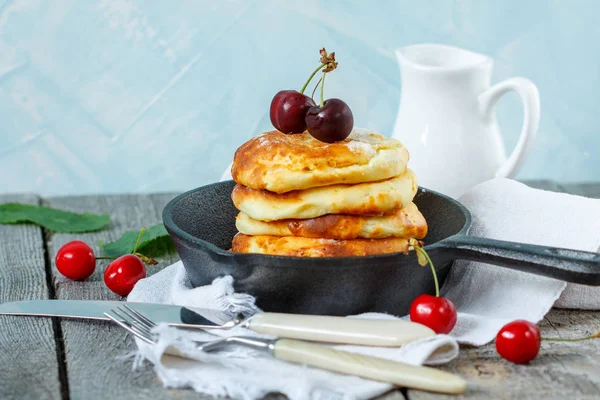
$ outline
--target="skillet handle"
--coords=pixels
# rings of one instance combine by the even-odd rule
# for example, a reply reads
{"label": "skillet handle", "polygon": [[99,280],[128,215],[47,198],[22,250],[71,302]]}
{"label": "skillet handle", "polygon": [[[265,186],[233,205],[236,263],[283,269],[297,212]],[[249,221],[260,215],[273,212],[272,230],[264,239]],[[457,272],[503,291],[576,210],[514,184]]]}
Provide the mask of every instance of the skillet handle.
{"label": "skillet handle", "polygon": [[464,235],[457,235],[448,238],[434,245],[439,250],[455,259],[459,259],[482,262],[574,283],[595,286],[600,286],[600,253],[582,251],[496,240],[486,238]]}

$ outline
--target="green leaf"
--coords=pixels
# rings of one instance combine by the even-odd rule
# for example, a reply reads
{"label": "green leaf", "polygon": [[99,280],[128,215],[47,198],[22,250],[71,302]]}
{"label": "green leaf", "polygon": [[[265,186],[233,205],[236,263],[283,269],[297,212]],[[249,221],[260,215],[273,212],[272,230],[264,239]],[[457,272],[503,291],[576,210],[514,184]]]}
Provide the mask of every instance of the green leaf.
{"label": "green leaf", "polygon": [[[174,246],[172,241],[162,223],[154,225],[145,230],[141,238],[137,251],[149,257],[155,257],[169,252],[174,251]],[[141,230],[128,231],[123,234],[119,240],[110,243],[102,244],[103,250],[103,255],[107,257],[119,257],[123,255],[132,253]]]}
{"label": "green leaf", "polygon": [[96,231],[101,229],[108,225],[110,218],[107,214],[100,215],[87,213],[79,214],[67,211],[46,207],[14,203],[7,203],[0,205],[0,224],[34,223],[54,232],[71,233],[78,233]]}

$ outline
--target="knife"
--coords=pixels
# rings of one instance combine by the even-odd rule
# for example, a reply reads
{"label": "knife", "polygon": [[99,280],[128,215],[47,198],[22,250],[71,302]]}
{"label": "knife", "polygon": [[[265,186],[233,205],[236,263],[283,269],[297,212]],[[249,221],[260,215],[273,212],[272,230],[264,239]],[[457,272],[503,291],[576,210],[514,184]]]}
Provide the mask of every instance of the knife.
{"label": "knife", "polygon": [[0,304],[0,315],[37,316],[100,320],[109,320],[104,314],[125,303],[155,322],[163,322],[176,327],[203,329],[228,329],[240,325],[255,332],[280,337],[312,341],[386,347],[397,347],[415,340],[435,335],[434,331],[424,325],[402,320],[363,319],[328,316],[273,313],[259,313],[245,320],[233,320],[225,313],[215,310],[160,304],[111,301],[76,300],[29,300]]}

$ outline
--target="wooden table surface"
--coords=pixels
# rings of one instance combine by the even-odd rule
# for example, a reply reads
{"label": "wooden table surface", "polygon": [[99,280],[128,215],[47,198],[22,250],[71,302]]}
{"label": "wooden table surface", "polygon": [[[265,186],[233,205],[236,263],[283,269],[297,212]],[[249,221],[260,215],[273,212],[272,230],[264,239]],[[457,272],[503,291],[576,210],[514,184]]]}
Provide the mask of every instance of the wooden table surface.
{"label": "wooden table surface", "polygon": [[[33,399],[194,399],[207,398],[188,390],[165,390],[148,365],[133,371],[132,360],[122,357],[135,348],[133,342],[123,330],[109,323],[46,318],[0,316],[0,399]],[[0,203],[13,202],[45,205],[78,212],[109,213],[112,219],[110,227],[100,232],[84,234],[52,234],[34,225],[0,225],[0,302],[30,299],[120,299],[105,288],[101,274],[107,262],[101,260],[93,276],[85,282],[70,281],[58,274],[54,262],[54,256],[60,246],[71,240],[78,239],[91,243],[98,252],[98,241],[117,240],[124,231],[160,223],[162,208],[175,194],[152,194],[148,195],[125,195],[43,198],[33,195],[0,195]],[[500,359],[492,345],[475,348],[462,348],[459,358],[442,368],[459,374],[468,379],[472,388],[461,398],[472,399],[511,398],[579,399],[600,397],[600,339],[576,343],[543,343],[540,355],[528,366],[516,366]],[[600,330],[600,311],[552,310],[540,325],[543,334],[568,338],[591,334]],[[579,184],[559,185],[550,181],[527,182],[532,186],[600,198],[600,184]],[[387,399],[440,399],[448,397],[417,391],[396,390],[383,396]],[[161,258],[159,264],[149,267],[149,275],[177,260],[174,256]]]}

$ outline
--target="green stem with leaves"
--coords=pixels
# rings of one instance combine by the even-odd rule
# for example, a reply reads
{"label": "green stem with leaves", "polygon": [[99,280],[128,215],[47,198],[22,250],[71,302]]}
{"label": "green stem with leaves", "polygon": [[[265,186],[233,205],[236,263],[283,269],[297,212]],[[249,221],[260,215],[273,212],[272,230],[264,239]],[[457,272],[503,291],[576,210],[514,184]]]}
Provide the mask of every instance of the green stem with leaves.
{"label": "green stem with leaves", "polygon": [[157,261],[152,258],[137,252],[141,239],[146,229],[145,227],[142,227],[138,236],[133,250],[131,254],[133,254],[141,259],[144,263],[149,264],[157,264]]}

